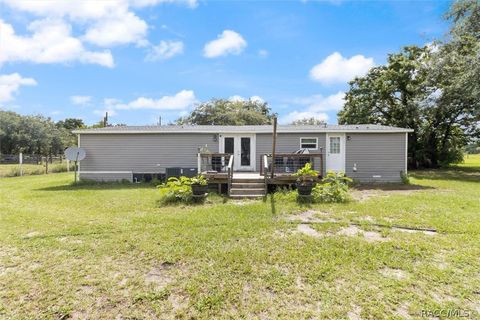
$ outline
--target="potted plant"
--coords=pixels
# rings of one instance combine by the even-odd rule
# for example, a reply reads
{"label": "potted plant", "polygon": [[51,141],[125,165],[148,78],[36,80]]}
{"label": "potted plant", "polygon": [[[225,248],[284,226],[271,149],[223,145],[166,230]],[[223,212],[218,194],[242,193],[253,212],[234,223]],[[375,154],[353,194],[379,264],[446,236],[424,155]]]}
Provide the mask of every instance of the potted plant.
{"label": "potted plant", "polygon": [[203,176],[202,175],[198,175],[198,176],[191,178],[191,182],[192,194],[195,196],[201,196],[205,195],[208,189],[208,183],[207,179]]}
{"label": "potted plant", "polygon": [[304,167],[300,169],[294,174],[297,178],[296,184],[299,195],[304,196],[310,196],[313,188],[316,182],[316,178],[318,177],[318,172],[311,167],[311,163],[306,163]]}

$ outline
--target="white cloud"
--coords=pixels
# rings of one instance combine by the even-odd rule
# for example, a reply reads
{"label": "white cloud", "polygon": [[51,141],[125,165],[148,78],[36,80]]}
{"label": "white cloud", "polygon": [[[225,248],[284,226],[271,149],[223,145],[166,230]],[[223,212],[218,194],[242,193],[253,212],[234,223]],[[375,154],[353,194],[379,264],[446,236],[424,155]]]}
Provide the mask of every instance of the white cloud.
{"label": "white cloud", "polygon": [[19,73],[14,73],[7,75],[0,75],[0,102],[6,102],[14,100],[14,94],[18,92],[20,86],[34,86],[38,83],[32,78],[23,78]]}
{"label": "white cloud", "polygon": [[162,3],[176,2],[182,4],[186,4],[188,7],[193,8],[197,7],[199,1],[195,0],[131,0],[132,5],[135,6],[139,7],[152,6]]}
{"label": "white cloud", "polygon": [[329,118],[329,116],[325,113],[321,112],[305,111],[293,111],[285,116],[281,117],[280,116],[279,123],[284,124],[288,124],[293,122],[293,121],[313,118],[321,121],[328,122]]}
{"label": "white cloud", "polygon": [[63,21],[58,19],[46,19],[35,21],[29,24],[27,29],[32,33],[28,36],[20,36],[16,34],[12,25],[6,23],[0,19],[0,36],[2,48],[0,51],[0,63],[17,61],[39,63],[64,63],[78,61],[82,63],[97,64],[108,67],[114,67],[113,57],[109,51],[89,51],[85,49],[81,41],[71,35],[71,26]]}
{"label": "white cloud", "polygon": [[314,66],[310,71],[310,77],[314,80],[326,84],[346,82],[351,80],[356,76],[362,76],[366,74],[368,70],[374,66],[374,62],[373,58],[367,58],[362,55],[356,55],[350,58],[345,58],[339,52],[335,52],[326,58],[319,64]]}
{"label": "white cloud", "polygon": [[344,104],[345,92],[340,91],[334,94],[328,96],[318,95],[313,95],[309,97],[299,98],[293,99],[291,102],[294,104],[307,106],[310,111],[323,111],[321,112],[330,111],[336,111],[341,110]]}
{"label": "white cloud", "polygon": [[204,46],[204,56],[208,58],[213,58],[226,55],[231,54],[237,55],[243,52],[243,51],[247,45],[247,43],[243,37],[238,33],[234,31],[230,30],[223,30],[222,34],[218,35],[217,39],[209,42]]}
{"label": "white cloud", "polygon": [[261,97],[256,95],[252,96],[249,98],[245,98],[239,95],[234,95],[230,97],[229,98],[228,100],[236,102],[237,101],[242,102],[240,101],[245,101],[250,100],[256,102],[263,103],[266,101]]}
{"label": "white cloud", "polygon": [[[43,20],[33,22],[28,29],[32,35],[16,35],[12,26],[0,20],[0,35],[2,50],[7,52],[0,52],[0,63],[4,61],[27,61],[39,63],[69,62],[74,60],[89,63],[99,64],[104,66],[113,67],[113,58],[110,51],[89,51],[83,47],[85,42],[104,47],[134,43],[138,46],[144,46],[149,43],[147,39],[148,23],[135,14],[134,9],[157,5],[163,3],[182,3],[192,8],[196,7],[198,0],[104,0],[100,1],[86,0],[0,0],[0,3],[5,4],[14,10],[28,13]],[[84,34],[79,36],[72,36],[71,31],[71,24],[76,26],[75,31]],[[49,21],[50,28],[46,30],[45,21]]]}
{"label": "white cloud", "polygon": [[183,90],[172,96],[164,96],[158,99],[154,99],[150,98],[140,97],[126,104],[122,103],[116,103],[114,102],[109,105],[119,110],[151,109],[160,110],[183,110],[188,108],[192,106],[196,101],[195,95],[193,91],[189,90]]}
{"label": "white cloud", "polygon": [[83,38],[86,41],[102,47],[107,47],[131,43],[135,43],[138,45],[142,45],[147,42],[146,37],[148,26],[146,22],[125,8],[121,8],[114,11],[109,15],[94,23],[92,27],[89,28]]}
{"label": "white cloud", "polygon": [[300,120],[304,118],[314,118],[319,120],[328,121],[329,117],[327,112],[332,111],[338,111],[343,108],[344,103],[345,93],[340,91],[338,93],[327,96],[319,95],[313,95],[309,97],[299,98],[293,99],[288,103],[302,107],[303,110],[295,110],[280,118],[280,123],[290,123],[295,120]]}
{"label": "white cloud", "polygon": [[71,96],[70,99],[71,103],[75,105],[85,105],[89,104],[92,100],[92,98],[91,96],[75,95],[73,96]]}
{"label": "white cloud", "polygon": [[184,47],[183,42],[179,41],[161,41],[157,46],[153,46],[147,56],[146,59],[150,61],[164,60],[169,59],[175,56],[183,53]]}

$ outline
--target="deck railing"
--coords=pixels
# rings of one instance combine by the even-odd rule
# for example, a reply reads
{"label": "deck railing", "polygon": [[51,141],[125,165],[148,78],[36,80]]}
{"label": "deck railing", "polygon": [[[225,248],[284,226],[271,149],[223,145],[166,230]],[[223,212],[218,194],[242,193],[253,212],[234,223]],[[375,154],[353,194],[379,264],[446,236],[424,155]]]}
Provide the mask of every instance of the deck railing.
{"label": "deck railing", "polygon": [[198,167],[199,173],[228,173],[228,167],[230,160],[233,156],[232,154],[224,153],[198,153]]}
{"label": "deck railing", "polygon": [[305,166],[306,163],[311,163],[313,169],[319,171],[319,176],[323,176],[323,154],[321,153],[298,154],[286,153],[275,153],[275,159],[272,159],[272,154],[266,154],[261,157],[261,169],[260,174],[268,177],[272,175],[272,168],[274,176],[288,175],[292,175]]}

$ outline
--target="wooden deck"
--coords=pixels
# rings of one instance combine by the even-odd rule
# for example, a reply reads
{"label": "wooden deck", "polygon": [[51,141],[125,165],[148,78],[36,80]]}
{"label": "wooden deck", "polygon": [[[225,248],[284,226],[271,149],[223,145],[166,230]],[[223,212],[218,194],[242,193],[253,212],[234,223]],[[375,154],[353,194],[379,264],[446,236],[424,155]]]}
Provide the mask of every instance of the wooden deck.
{"label": "wooden deck", "polygon": [[217,184],[219,192],[223,190],[222,186],[226,186],[226,193],[231,197],[239,198],[242,197],[256,197],[266,195],[270,185],[290,185],[295,183],[297,178],[295,174],[299,169],[304,167],[306,163],[310,163],[313,169],[319,172],[318,178],[321,178],[323,174],[323,155],[320,153],[304,153],[300,154],[290,153],[278,153],[274,155],[268,154],[261,155],[260,162],[260,171],[252,172],[248,172],[234,171],[235,158],[233,154],[219,153],[206,153],[202,154],[198,154],[198,163],[199,171],[209,182],[209,184]]}
{"label": "wooden deck", "polygon": [[[273,178],[268,176],[266,180],[268,184],[290,184],[295,183],[297,178],[292,174],[276,174]],[[213,184],[220,183],[228,183],[228,173],[222,173],[214,172],[216,173],[208,172],[201,172],[202,175],[210,181],[208,182]],[[233,172],[233,179],[239,178],[250,179],[264,179],[264,176],[259,173],[261,172]]]}

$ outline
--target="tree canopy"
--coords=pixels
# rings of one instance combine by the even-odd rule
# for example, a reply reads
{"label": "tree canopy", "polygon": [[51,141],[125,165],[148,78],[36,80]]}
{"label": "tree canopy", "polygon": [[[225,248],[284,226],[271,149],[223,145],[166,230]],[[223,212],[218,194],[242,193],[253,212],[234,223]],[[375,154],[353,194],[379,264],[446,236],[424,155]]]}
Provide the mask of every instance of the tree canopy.
{"label": "tree canopy", "polygon": [[212,99],[212,100],[199,104],[189,115],[179,118],[176,122],[177,124],[200,125],[254,125],[271,124],[275,115],[271,110],[266,102],[255,100],[240,100],[242,101],[223,99]]}
{"label": "tree canopy", "polygon": [[446,16],[452,23],[451,30],[448,38],[423,47],[411,46],[405,47],[398,53],[390,54],[385,65],[374,67],[365,76],[356,78],[349,83],[350,87],[346,95],[344,108],[338,114],[339,124],[373,123],[404,127],[414,129],[414,133],[409,135],[409,158],[411,167],[435,167],[461,161],[463,157],[463,149],[467,142],[479,136],[480,108],[480,6],[477,1],[456,1]]}
{"label": "tree canopy", "polygon": [[290,124],[293,125],[325,125],[326,123],[325,121],[317,119],[317,118],[312,117],[310,118],[304,118],[292,121]]}
{"label": "tree canopy", "polygon": [[20,152],[41,156],[46,156],[63,154],[65,148],[72,145],[76,145],[76,138],[70,131],[84,126],[83,121],[79,119],[66,119],[56,123],[50,119],[39,115],[31,116],[23,116],[11,111],[0,111],[0,152],[3,154],[16,154]]}

